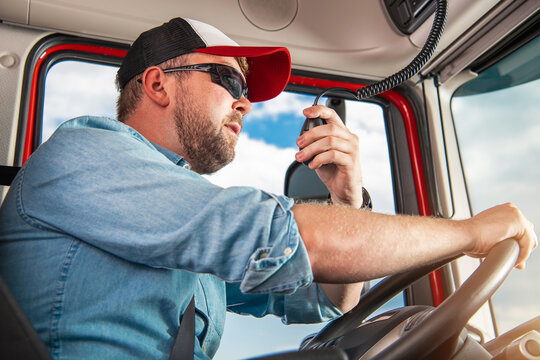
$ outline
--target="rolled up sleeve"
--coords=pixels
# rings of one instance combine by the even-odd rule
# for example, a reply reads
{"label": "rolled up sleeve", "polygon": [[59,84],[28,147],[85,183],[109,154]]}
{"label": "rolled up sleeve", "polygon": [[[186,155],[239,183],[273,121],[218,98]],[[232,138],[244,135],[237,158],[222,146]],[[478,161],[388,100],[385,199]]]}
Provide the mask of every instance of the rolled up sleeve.
{"label": "rolled up sleeve", "polygon": [[270,233],[270,238],[275,240],[271,246],[259,248],[251,255],[246,268],[246,272],[240,285],[240,290],[245,293],[278,293],[283,294],[292,293],[300,287],[309,285],[313,279],[307,251],[300,237],[291,209],[293,203],[291,199],[268,194],[278,202],[283,215],[273,218]]}

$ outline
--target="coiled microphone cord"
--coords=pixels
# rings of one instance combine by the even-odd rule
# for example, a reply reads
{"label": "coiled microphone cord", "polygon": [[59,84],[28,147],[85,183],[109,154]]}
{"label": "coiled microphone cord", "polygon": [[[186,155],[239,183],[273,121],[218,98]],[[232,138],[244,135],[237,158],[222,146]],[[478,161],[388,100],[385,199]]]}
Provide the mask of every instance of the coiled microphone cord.
{"label": "coiled microphone cord", "polygon": [[391,89],[399,85],[413,76],[423,67],[433,54],[438,44],[445,26],[447,15],[447,0],[437,0],[434,21],[427,39],[423,47],[416,57],[402,70],[382,80],[369,85],[355,91],[345,88],[339,87],[329,88],[321,92],[314,101],[315,106],[321,97],[333,92],[344,92],[350,94],[358,100],[369,98]]}

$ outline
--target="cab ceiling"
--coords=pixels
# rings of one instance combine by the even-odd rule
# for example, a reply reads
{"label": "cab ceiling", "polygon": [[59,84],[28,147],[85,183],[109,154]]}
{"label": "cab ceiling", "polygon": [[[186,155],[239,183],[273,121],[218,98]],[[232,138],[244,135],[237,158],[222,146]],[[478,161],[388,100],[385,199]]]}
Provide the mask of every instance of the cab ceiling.
{"label": "cab ceiling", "polygon": [[[431,26],[432,16],[411,35],[402,35],[390,21],[385,9],[383,0],[199,0],[162,0],[156,1],[134,0],[1,0],[0,5],[0,19],[6,22],[59,32],[130,43],[141,32],[177,16],[195,19],[214,25],[242,45],[285,46],[292,52],[293,68],[331,73],[369,79],[377,79],[394,73],[409,63],[422,47]],[[499,0],[450,0],[447,26],[438,48],[439,53],[453,42],[484,15],[486,11],[497,4]]]}

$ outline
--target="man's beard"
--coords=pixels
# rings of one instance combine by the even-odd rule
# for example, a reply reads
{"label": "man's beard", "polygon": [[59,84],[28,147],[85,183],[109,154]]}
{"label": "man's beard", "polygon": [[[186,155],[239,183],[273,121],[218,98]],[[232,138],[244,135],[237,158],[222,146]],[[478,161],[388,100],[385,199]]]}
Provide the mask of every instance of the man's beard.
{"label": "man's beard", "polygon": [[210,119],[200,115],[184,98],[179,98],[177,106],[174,113],[178,138],[181,144],[184,153],[180,154],[191,164],[193,171],[202,174],[210,174],[217,171],[232,161],[234,157],[237,137],[227,136],[223,131],[230,131],[225,129],[223,125],[229,122],[236,122],[242,126],[242,115],[226,117],[222,123],[217,127],[214,126]]}

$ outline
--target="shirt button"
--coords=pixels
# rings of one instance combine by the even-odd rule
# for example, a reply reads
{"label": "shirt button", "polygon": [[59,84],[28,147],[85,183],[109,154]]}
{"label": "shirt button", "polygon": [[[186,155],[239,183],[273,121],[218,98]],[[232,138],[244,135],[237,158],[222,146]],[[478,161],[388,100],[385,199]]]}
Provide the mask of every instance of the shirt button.
{"label": "shirt button", "polygon": [[186,170],[191,170],[191,165],[186,163],[186,164],[183,165],[183,168],[188,169]]}
{"label": "shirt button", "polygon": [[286,248],[285,248],[283,252],[284,254],[284,255],[288,256],[292,254],[293,250],[289,247],[288,247]]}

